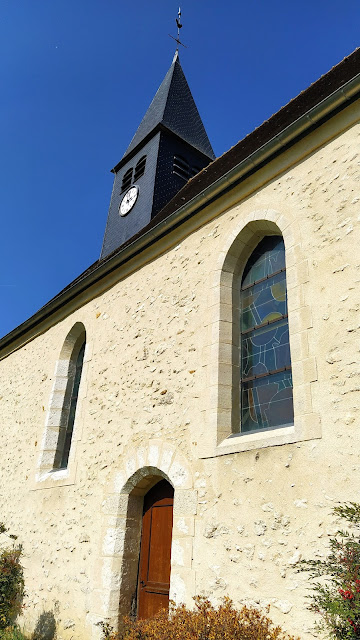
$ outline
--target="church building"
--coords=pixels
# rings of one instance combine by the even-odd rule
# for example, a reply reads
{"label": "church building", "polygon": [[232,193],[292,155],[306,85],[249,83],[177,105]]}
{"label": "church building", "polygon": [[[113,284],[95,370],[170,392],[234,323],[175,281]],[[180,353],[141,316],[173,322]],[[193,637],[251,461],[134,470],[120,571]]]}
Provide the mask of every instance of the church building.
{"label": "church building", "polygon": [[192,606],[193,595],[206,595],[214,604],[229,595],[237,606],[270,607],[270,617],[289,632],[307,639],[315,636],[315,616],[307,610],[308,576],[297,571],[301,558],[322,558],[328,553],[329,537],[338,527],[331,510],[339,502],[360,501],[359,415],[360,199],[360,49],[355,51],[217,160],[176,53],[172,63],[126,151],[113,170],[114,181],[100,259],[24,323],[0,340],[1,518],[23,545],[27,601],[22,623],[31,632],[44,614],[54,615],[59,639],[95,640],[100,636],[99,621],[109,621],[116,629],[124,614],[147,618],[168,605],[169,599]]}

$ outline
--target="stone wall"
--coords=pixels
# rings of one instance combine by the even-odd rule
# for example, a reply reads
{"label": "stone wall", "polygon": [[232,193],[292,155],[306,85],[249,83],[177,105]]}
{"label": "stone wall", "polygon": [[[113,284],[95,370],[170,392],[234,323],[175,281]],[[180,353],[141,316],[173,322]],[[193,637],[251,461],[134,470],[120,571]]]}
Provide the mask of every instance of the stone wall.
{"label": "stone wall", "polygon": [[[208,208],[157,247],[158,255],[137,266],[112,287],[93,298],[0,362],[0,414],[2,418],[0,475],[1,517],[24,544],[28,599],[23,621],[30,630],[44,612],[54,612],[60,638],[98,636],[97,621],[108,617],[116,623],[118,606],[129,607],[135,582],[142,496],[157,479],[165,476],[175,487],[174,530],[172,557],[171,596],[189,604],[194,593],[203,593],[216,601],[229,594],[236,604],[271,605],[271,616],[288,630],[304,637],[313,634],[313,619],[306,610],[308,578],[296,569],[301,557],[322,557],[327,553],[329,537],[337,527],[330,510],[338,501],[359,500],[359,454],[357,450],[359,414],[359,176],[359,126],[354,123],[357,113],[355,104]],[[260,237],[270,220],[284,233],[289,277],[289,321],[292,352],[302,353],[294,377],[295,419],[305,419],[307,437],[290,437],[282,442],[263,439],[242,447],[241,436],[231,438],[231,449],[222,443],[227,434],[218,431],[219,397],[213,403],[214,371],[218,373],[219,341],[214,340],[214,324],[233,320],[219,317],[220,276],[230,242],[246,228]],[[76,322],[85,325],[87,345],[68,471],[40,475],[39,470],[54,381],[64,341]],[[298,264],[307,264],[299,282],[290,273],[294,254]],[[301,284],[301,293],[290,292]],[[305,396],[298,390],[306,384]]]}

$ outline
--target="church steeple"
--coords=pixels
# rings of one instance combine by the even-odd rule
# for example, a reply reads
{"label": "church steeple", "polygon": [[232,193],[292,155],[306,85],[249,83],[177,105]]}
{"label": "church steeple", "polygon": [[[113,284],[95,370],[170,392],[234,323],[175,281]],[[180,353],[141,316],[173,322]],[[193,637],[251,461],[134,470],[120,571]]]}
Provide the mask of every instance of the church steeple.
{"label": "church steeple", "polygon": [[213,160],[215,156],[194,100],[180,63],[178,51],[176,51],[172,64],[151,103],[124,155],[122,160],[138,146],[157,126],[161,125],[176,134],[191,145]]}
{"label": "church steeple", "polygon": [[105,257],[146,226],[153,218],[189,179],[215,158],[211,145],[181,66],[177,50],[167,73],[120,162],[114,167],[115,181],[110,205],[101,258]]}

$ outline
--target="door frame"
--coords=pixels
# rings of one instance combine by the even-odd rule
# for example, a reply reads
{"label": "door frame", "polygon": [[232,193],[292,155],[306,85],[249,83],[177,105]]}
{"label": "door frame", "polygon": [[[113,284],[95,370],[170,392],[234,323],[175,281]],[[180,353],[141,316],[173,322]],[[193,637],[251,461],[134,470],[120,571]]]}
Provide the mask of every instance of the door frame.
{"label": "door frame", "polygon": [[184,602],[187,606],[192,606],[192,597],[196,594],[195,573],[192,562],[192,551],[197,505],[197,492],[193,487],[193,477],[191,465],[185,456],[179,452],[173,444],[162,440],[151,440],[135,449],[127,450],[121,458],[121,464],[113,470],[104,489],[101,507],[102,529],[99,545],[98,560],[94,563],[91,578],[91,591],[87,621],[92,640],[98,640],[99,628],[96,623],[105,619],[117,630],[124,615],[134,612],[136,605],[136,586],[137,582],[143,497],[148,490],[162,478],[166,479],[175,489],[174,499],[170,594],[170,598],[177,604]]}

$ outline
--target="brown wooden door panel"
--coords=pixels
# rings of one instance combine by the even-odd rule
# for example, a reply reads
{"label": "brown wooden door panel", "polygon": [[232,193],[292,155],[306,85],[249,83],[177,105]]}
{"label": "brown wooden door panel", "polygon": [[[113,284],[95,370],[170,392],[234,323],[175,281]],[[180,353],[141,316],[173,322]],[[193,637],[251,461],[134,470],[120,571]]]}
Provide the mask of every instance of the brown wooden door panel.
{"label": "brown wooden door panel", "polygon": [[162,594],[150,594],[146,592],[142,592],[142,596],[139,599],[139,607],[138,618],[145,619],[150,618],[156,615],[160,609],[168,609],[169,600],[169,596]]}
{"label": "brown wooden door panel", "polygon": [[148,563],[147,581],[153,583],[166,583],[169,587],[170,577],[171,543],[172,533],[172,513],[173,507],[169,505],[159,506],[161,505],[154,505],[151,510],[151,529],[150,536],[159,541],[159,544],[150,544]]}
{"label": "brown wooden door panel", "polygon": [[173,489],[167,481],[163,480],[153,487],[144,498],[144,504],[139,568],[138,601],[138,618],[144,618],[153,617],[160,609],[168,607],[169,597],[171,551],[173,508]]}
{"label": "brown wooden door panel", "polygon": [[169,593],[169,585],[157,584],[151,584],[147,583],[147,584],[143,586],[146,591],[150,593],[158,593],[165,594]]}

